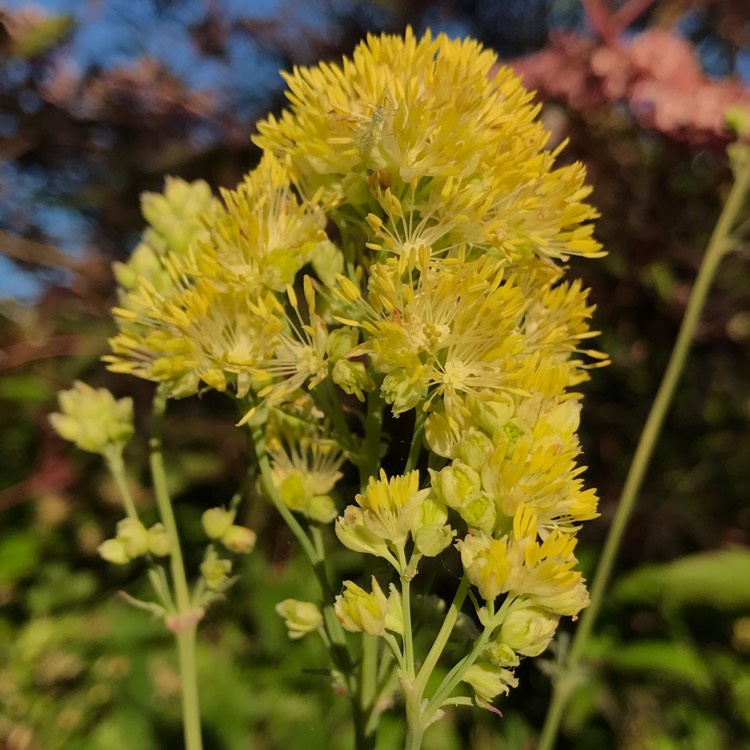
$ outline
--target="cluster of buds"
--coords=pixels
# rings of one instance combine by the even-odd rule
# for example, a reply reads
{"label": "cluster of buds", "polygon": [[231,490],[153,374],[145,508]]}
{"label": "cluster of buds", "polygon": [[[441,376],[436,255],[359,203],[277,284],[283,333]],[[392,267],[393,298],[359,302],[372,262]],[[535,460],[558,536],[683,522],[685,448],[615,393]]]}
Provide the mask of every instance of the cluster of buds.
{"label": "cluster of buds", "polygon": [[115,537],[104,541],[98,548],[98,552],[104,560],[117,565],[123,565],[144,555],[148,554],[158,557],[164,557],[170,554],[171,548],[171,539],[162,523],[157,523],[147,528],[139,520],[132,518],[125,518],[117,524]]}
{"label": "cluster of buds", "polygon": [[73,443],[82,450],[110,457],[113,452],[120,452],[133,435],[133,403],[131,398],[115,399],[107,389],[95,389],[80,381],[76,381],[72,388],[57,394],[61,411],[50,415],[50,422],[61,437]]}

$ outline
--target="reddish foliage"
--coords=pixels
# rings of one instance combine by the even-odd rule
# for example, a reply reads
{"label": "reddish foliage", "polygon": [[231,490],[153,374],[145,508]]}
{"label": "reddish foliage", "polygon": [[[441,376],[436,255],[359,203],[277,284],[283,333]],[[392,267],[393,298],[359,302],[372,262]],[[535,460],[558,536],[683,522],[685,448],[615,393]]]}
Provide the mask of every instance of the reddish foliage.
{"label": "reddish foliage", "polygon": [[570,33],[557,33],[551,37],[549,45],[538,53],[510,62],[529,88],[536,89],[542,97],[561,100],[586,117],[592,116],[603,106],[624,103],[638,124],[695,147],[724,147],[730,137],[724,126],[724,114],[731,106],[742,106],[750,110],[750,92],[736,79],[711,80],[701,72],[692,44],[668,30],[652,29],[639,34],[629,44],[619,40],[612,43],[580,37]]}

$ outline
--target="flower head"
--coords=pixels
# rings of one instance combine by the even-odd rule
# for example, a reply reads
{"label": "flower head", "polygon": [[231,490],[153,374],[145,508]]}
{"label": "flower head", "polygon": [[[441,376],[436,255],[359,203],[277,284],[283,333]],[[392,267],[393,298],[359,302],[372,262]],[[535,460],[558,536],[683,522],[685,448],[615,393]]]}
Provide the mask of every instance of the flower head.
{"label": "flower head", "polygon": [[133,434],[133,401],[129,398],[116,400],[107,389],[95,389],[80,381],[76,381],[72,388],[57,394],[61,411],[50,415],[50,422],[57,433],[63,438],[72,442],[82,450],[106,455],[114,451],[120,451]]}

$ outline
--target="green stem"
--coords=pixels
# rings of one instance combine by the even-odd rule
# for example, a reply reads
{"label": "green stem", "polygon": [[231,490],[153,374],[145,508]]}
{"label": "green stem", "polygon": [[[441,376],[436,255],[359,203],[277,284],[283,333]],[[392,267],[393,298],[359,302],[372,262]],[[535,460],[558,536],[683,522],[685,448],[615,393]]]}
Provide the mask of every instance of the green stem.
{"label": "green stem", "polygon": [[406,695],[406,705],[407,733],[404,748],[404,750],[421,750],[425,729],[425,725],[422,717],[421,696],[415,690]]}
{"label": "green stem", "polygon": [[150,465],[153,485],[158,509],[161,520],[171,540],[170,561],[170,567],[175,594],[176,605],[178,613],[182,615],[190,613],[190,597],[176,523],[168,490],[163,458],[161,431],[167,400],[161,389],[157,389],[153,404],[153,422],[152,435],[149,442],[150,450]]}
{"label": "green stem", "polygon": [[[262,426],[254,425],[251,429],[257,463],[260,471],[261,483],[264,491],[282,517],[302,548],[315,573],[321,588],[323,603],[322,611],[327,632],[332,644],[331,654],[335,665],[351,678],[352,663],[346,638],[333,609],[334,596],[327,574],[319,529],[313,528],[312,532],[318,548],[308,536],[294,515],[282,499],[274,482],[269,458],[267,453]],[[350,680],[350,690],[352,685]]]}
{"label": "green stem", "polygon": [[418,406],[415,412],[415,421],[412,440],[406,463],[404,470],[404,474],[408,473],[416,468],[419,457],[422,447],[422,443],[426,418],[426,413]]}
{"label": "green stem", "polygon": [[196,624],[192,624],[176,633],[182,691],[182,703],[183,725],[186,750],[201,750],[202,746],[197,675],[195,656]]}
{"label": "green stem", "polygon": [[369,393],[367,397],[367,414],[365,422],[365,434],[361,446],[361,451],[358,462],[361,492],[365,491],[369,477],[374,476],[380,464],[380,447],[382,431],[383,411],[383,401],[377,389]]}
{"label": "green stem", "polygon": [[262,426],[253,425],[251,430],[257,462],[261,475],[261,483],[264,491],[282,517],[302,548],[311,565],[316,568],[318,561],[318,555],[311,541],[291,511],[284,502],[277,489],[272,475],[272,471],[266,448]]}
{"label": "green stem", "polygon": [[110,472],[114,479],[123,502],[127,516],[135,521],[139,519],[138,514],[127,481],[121,449],[104,455]]}
{"label": "green stem", "polygon": [[484,650],[492,635],[503,621],[514,600],[508,598],[503,603],[500,609],[495,613],[493,602],[487,602],[487,618],[485,627],[480,637],[475,644],[471,652],[454,666],[443,679],[423,712],[423,721],[428,724],[435,713],[439,710],[463,677],[465,673],[474,663]]}
{"label": "green stem", "polygon": [[339,396],[336,392],[335,387],[330,378],[328,378],[320,384],[318,388],[314,389],[313,394],[319,397],[322,402],[323,411],[330,418],[341,444],[350,452],[355,450],[356,444],[356,440],[348,426],[347,420],[341,405],[341,400]]}
{"label": "green stem", "polygon": [[591,603],[584,612],[574,636],[571,648],[555,682],[552,698],[537,750],[553,750],[563,713],[572,690],[576,671],[597,618],[627,524],[631,514],[657,439],[683,369],[708,292],[721,259],[733,246],[731,233],[750,187],[750,159],[746,159],[736,178],[710,239],[666,370],[639,440],[591,588]]}
{"label": "green stem", "polygon": [[360,681],[359,688],[359,704],[360,708],[365,715],[370,712],[375,695],[377,683],[377,674],[378,652],[379,641],[377,637],[362,632]]}
{"label": "green stem", "polygon": [[470,586],[468,578],[465,574],[461,581],[441,627],[422,665],[416,678],[415,687],[419,692],[421,696],[454,628]]}
{"label": "green stem", "polygon": [[413,685],[415,681],[415,671],[414,648],[411,615],[410,592],[410,580],[406,577],[401,577],[401,588],[403,619],[403,626],[404,632],[403,636],[404,652],[406,671],[406,677]]}
{"label": "green stem", "polygon": [[162,522],[171,539],[170,566],[177,613],[180,619],[175,629],[178,651],[182,697],[182,718],[186,750],[202,750],[202,744],[197,676],[195,660],[195,641],[197,622],[193,617],[192,607],[176,523],[168,490],[164,466],[161,433],[167,398],[162,389],[157,389],[153,404],[153,426],[150,442],[150,467],[157,505]]}

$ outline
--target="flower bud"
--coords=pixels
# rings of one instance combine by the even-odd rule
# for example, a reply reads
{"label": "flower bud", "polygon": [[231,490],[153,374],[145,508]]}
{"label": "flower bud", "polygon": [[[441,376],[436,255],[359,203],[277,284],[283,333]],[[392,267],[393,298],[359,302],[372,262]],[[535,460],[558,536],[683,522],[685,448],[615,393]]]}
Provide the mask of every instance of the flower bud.
{"label": "flower bud", "polygon": [[534,608],[513,609],[505,618],[500,631],[499,640],[522,655],[529,656],[538,656],[546,649],[555,633],[559,621],[559,617],[543,610]]}
{"label": "flower bud", "polygon": [[148,551],[155,556],[162,557],[169,555],[171,551],[171,538],[162,523],[156,523],[149,528],[148,533]]}
{"label": "flower bud", "polygon": [[218,539],[222,538],[232,525],[234,518],[234,514],[223,508],[216,507],[206,510],[202,515],[201,519],[204,530],[207,536],[211,539]]}
{"label": "flower bud", "polygon": [[101,558],[108,562],[118,565],[122,565],[127,564],[130,559],[121,540],[115,539],[107,539],[98,546],[97,550]]}
{"label": "flower bud", "polygon": [[351,632],[365,632],[371,635],[380,636],[385,632],[385,622],[388,609],[388,601],[373,575],[372,580],[373,593],[368,593],[351,581],[344,581],[345,590],[343,594],[336,597],[334,607],[336,615],[343,627]]}
{"label": "flower bud", "polygon": [[507,589],[511,566],[507,552],[507,539],[496,539],[470,534],[456,544],[460,552],[463,566],[469,579],[479,590],[483,598],[487,601],[493,600]]}
{"label": "flower bud", "polygon": [[116,539],[121,542],[129,559],[133,559],[146,553],[149,548],[149,535],[147,529],[140,521],[133,518],[126,518],[117,523],[117,528]]}
{"label": "flower bud", "polygon": [[328,333],[326,344],[326,351],[330,359],[335,361],[344,358],[357,346],[359,335],[355,329],[348,327],[335,329]]}
{"label": "flower bud", "polygon": [[514,410],[514,405],[510,399],[489,401],[477,400],[476,404],[478,421],[480,426],[490,434],[493,435],[499,431],[508,421],[513,416]]}
{"label": "flower bud", "polygon": [[200,567],[201,573],[205,581],[208,588],[213,591],[219,590],[227,581],[232,568],[231,560],[219,559],[215,552],[211,552],[202,563]]}
{"label": "flower bud", "polygon": [[364,527],[364,519],[362,510],[354,506],[348,506],[345,510],[344,515],[337,518],[335,526],[335,533],[341,543],[352,551],[384,557],[388,554],[388,546],[384,540]]}
{"label": "flower bud", "polygon": [[474,528],[486,533],[491,533],[495,525],[497,512],[494,501],[485,493],[480,493],[468,502],[464,507],[460,509],[460,514],[470,528]]}
{"label": "flower bud", "polygon": [[384,379],[381,386],[381,393],[385,401],[393,406],[394,415],[401,413],[416,407],[426,394],[426,389],[421,379],[421,367],[415,372],[410,372],[403,368],[398,368],[389,373]]}
{"label": "flower bud", "polygon": [[333,288],[336,283],[336,275],[342,272],[344,268],[344,258],[342,253],[336,245],[329,240],[324,240],[319,242],[312,256],[311,263],[316,274],[326,287]]}
{"label": "flower bud", "polygon": [[364,363],[345,359],[340,359],[336,361],[332,370],[332,379],[344,392],[350,395],[354,395],[359,401],[364,401],[364,392],[372,391],[375,387],[374,383],[367,372]]}
{"label": "flower bud", "polygon": [[460,460],[456,460],[451,464],[432,476],[432,485],[438,498],[448,506],[460,511],[469,500],[478,494],[481,488],[481,482],[479,474],[467,464]]}
{"label": "flower bud", "polygon": [[279,494],[287,507],[294,511],[300,512],[304,512],[307,508],[310,496],[310,491],[301,472],[295,471],[284,478],[278,487]]}
{"label": "flower bud", "polygon": [[460,443],[458,445],[458,456],[463,462],[474,470],[478,472],[484,467],[493,449],[493,445],[491,439],[481,431],[470,427],[462,436]]}
{"label": "flower bud", "polygon": [[445,525],[447,520],[447,510],[444,503],[428,495],[421,503],[412,523],[411,533],[418,551],[423,555],[430,557],[436,556],[451,544],[455,533],[449,526]]}
{"label": "flower bud", "polygon": [[459,440],[459,426],[449,415],[432,412],[427,418],[425,425],[425,440],[431,451],[441,456],[448,458],[454,458],[457,444]]}
{"label": "flower bud", "polygon": [[337,517],[338,511],[332,499],[329,495],[318,495],[311,497],[307,506],[306,515],[312,520],[319,523],[330,523]]}
{"label": "flower bud", "polygon": [[49,418],[54,429],[61,437],[72,442],[81,449],[90,452],[104,454],[113,449],[121,449],[133,435],[133,404],[130,398],[116,400],[107,389],[95,389],[80,381],[76,381],[71,389],[60,392],[58,396],[61,412],[51,414]]}
{"label": "flower bud", "polygon": [[485,706],[491,703],[499,694],[507,694],[511,688],[517,685],[518,681],[510,670],[487,663],[475,663],[467,669],[461,680],[467,683],[474,689],[476,703],[480,706]]}
{"label": "flower bud", "polygon": [[291,639],[298,639],[310,632],[322,627],[323,619],[318,607],[313,602],[305,602],[292,599],[286,599],[276,605],[275,610],[284,620],[288,630],[288,634]]}
{"label": "flower bud", "polygon": [[520,662],[520,658],[513,649],[507,644],[499,641],[495,641],[488,644],[483,652],[483,657],[496,666],[508,668],[517,666]]}
{"label": "flower bud", "polygon": [[448,525],[429,524],[421,526],[413,535],[416,548],[423,555],[427,557],[435,557],[452,543],[455,533]]}
{"label": "flower bud", "polygon": [[255,545],[257,537],[256,533],[251,529],[238,525],[231,525],[221,537],[221,542],[229,551],[239,554],[245,554],[251,552]]}

